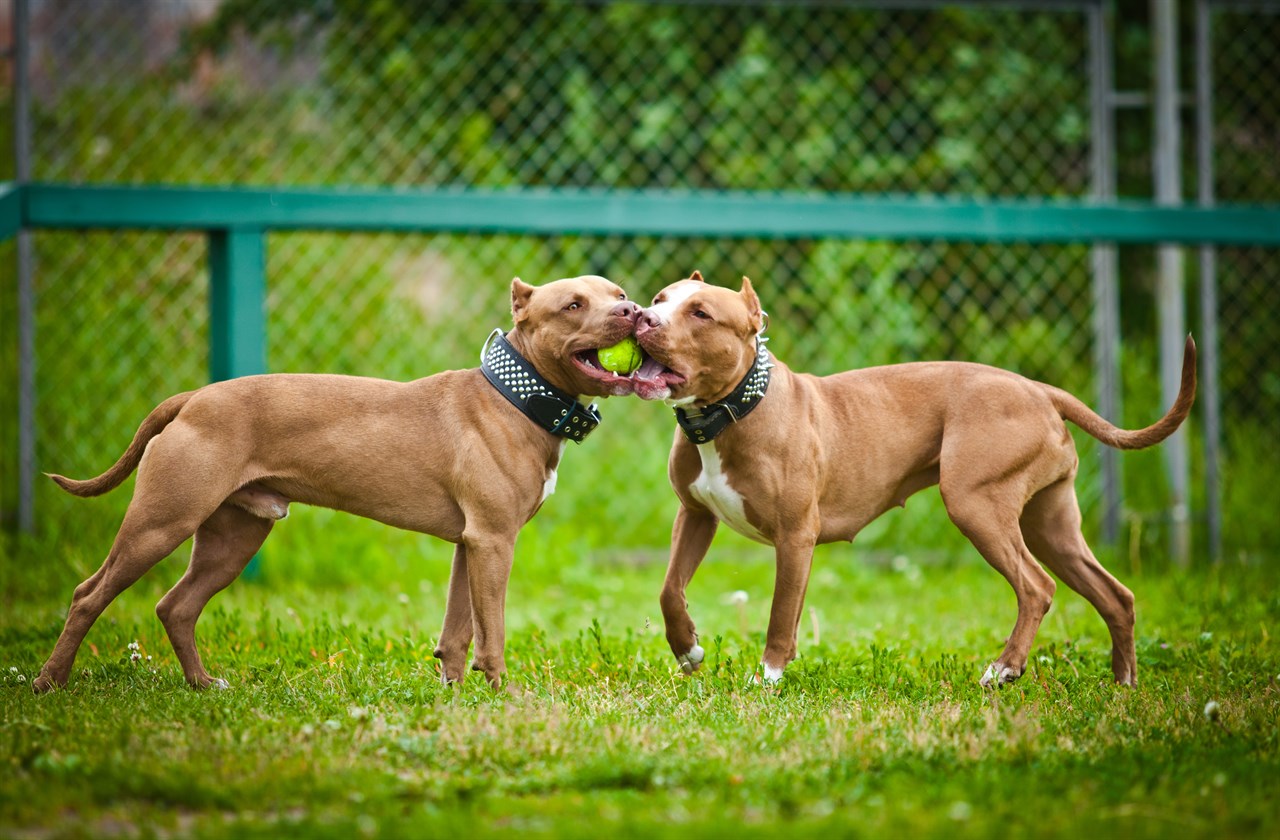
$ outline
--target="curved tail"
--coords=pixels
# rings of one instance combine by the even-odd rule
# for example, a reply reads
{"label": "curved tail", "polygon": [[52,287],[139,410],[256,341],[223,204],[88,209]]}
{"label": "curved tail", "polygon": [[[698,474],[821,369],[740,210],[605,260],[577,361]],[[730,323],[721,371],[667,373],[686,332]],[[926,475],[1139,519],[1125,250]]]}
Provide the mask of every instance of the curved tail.
{"label": "curved tail", "polygon": [[1127,430],[1116,427],[1097,414],[1076,397],[1061,389],[1046,385],[1053,403],[1061,415],[1104,444],[1119,449],[1142,449],[1159,443],[1171,435],[1187,417],[1194,401],[1196,389],[1196,345],[1189,334],[1185,344],[1180,387],[1176,399],[1166,414],[1154,424],[1140,430]]}
{"label": "curved tail", "polygon": [[82,497],[98,496],[120,485],[136,468],[150,440],[156,436],[173,420],[195,392],[190,391],[178,394],[160,403],[143,421],[130,444],[114,465],[101,475],[87,480],[77,480],[54,474],[47,474],[52,480],[69,493]]}

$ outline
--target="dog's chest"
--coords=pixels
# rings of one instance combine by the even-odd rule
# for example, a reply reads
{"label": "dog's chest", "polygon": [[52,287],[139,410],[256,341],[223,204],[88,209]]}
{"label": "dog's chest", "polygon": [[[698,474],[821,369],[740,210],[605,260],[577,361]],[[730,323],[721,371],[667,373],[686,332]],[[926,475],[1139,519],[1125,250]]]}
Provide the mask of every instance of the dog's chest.
{"label": "dog's chest", "polygon": [[731,487],[729,475],[724,469],[715,444],[711,443],[697,445],[702,464],[702,471],[689,487],[690,494],[736,532],[761,543],[771,544],[746,517],[743,496]]}
{"label": "dog's chest", "polygon": [[549,464],[544,481],[542,495],[539,501],[539,505],[543,502],[551,495],[555,492],[557,480],[557,469],[564,450],[564,441],[562,440],[554,460]]}

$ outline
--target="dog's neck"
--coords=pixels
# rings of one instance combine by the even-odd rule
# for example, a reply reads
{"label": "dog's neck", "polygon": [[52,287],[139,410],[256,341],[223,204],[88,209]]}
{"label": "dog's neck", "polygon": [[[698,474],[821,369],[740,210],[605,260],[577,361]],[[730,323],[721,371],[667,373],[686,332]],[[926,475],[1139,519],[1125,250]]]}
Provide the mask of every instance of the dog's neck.
{"label": "dog's neck", "polygon": [[481,351],[481,370],[487,381],[528,418],[552,435],[580,443],[599,424],[601,417],[595,405],[583,405],[578,399],[557,387],[540,374],[500,330],[493,330]]}
{"label": "dog's neck", "polygon": [[674,407],[676,420],[686,438],[695,445],[709,443],[731,425],[742,419],[762,402],[770,383],[770,371],[775,365],[765,345],[767,338],[757,335],[755,360],[746,374],[726,397],[703,407]]}

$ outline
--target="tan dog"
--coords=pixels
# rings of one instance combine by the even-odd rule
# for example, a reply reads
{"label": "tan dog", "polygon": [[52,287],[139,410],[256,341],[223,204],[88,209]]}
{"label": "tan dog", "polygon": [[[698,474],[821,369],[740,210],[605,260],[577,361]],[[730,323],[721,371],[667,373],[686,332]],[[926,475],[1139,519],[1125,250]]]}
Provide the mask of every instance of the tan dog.
{"label": "tan dog", "polygon": [[776,549],[776,583],[762,665],[765,681],[777,681],[797,651],[797,631],[815,544],[850,540],[873,519],[921,489],[938,484],[949,516],[989,563],[1008,579],[1017,596],[1018,619],[1001,655],[983,674],[982,685],[1003,684],[1022,676],[1034,635],[1054,596],[1055,584],[1036,558],[1094,605],[1111,631],[1113,673],[1118,683],[1133,684],[1136,674],[1133,594],[1098,564],[1080,532],[1081,517],[1073,485],[1079,460],[1064,418],[1109,446],[1130,450],[1150,446],[1168,437],[1188,415],[1195,392],[1195,347],[1188,336],[1179,395],[1170,411],[1156,424],[1136,432],[1113,427],[1068,392],[986,365],[950,362],[909,363],[858,370],[822,377],[792,372],[758,344],[765,323],[758,298],[746,277],[739,292],[706,284],[698,273],[663,289],[637,322],[636,337],[649,358],[633,378],[638,396],[668,401],[681,423],[669,460],[669,476],[680,502],[661,602],[669,645],[686,673],[697,669],[703,657],[684,591],[709,547],[719,521]]}
{"label": "tan dog", "polygon": [[[565,438],[580,440],[599,417],[575,400],[576,395],[631,394],[630,380],[600,370],[594,351],[631,335],[639,309],[619,286],[600,276],[583,276],[534,287],[515,279],[510,287],[515,329],[486,343],[484,368],[446,372],[407,383],[337,375],[265,375],[220,382],[167,399],[145,419],[126,452],[107,473],[86,482],[51,476],[61,487],[81,497],[105,493],[138,469],[135,493],[107,559],[99,570],[76,589],[63,632],[34,686],[37,693],[66,683],[81,641],[102,611],[120,593],[193,534],[195,538],[189,569],[156,607],[188,681],[193,687],[227,686],[206,673],[196,647],[194,626],[207,601],[239,575],[291,501],[344,510],[402,528],[434,535],[456,544],[444,623],[437,650],[444,681],[461,681],[473,631],[477,649],[472,666],[497,687],[504,674],[504,603],[516,536],[553,488]],[[510,394],[500,392],[491,373]]]}

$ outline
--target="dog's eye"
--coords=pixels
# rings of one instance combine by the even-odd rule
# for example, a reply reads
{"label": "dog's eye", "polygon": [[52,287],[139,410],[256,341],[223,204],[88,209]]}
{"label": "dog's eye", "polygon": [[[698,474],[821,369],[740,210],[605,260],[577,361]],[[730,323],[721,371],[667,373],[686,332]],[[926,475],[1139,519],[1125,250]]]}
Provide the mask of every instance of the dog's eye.
{"label": "dog's eye", "polygon": [[625,292],[620,292],[618,296],[619,301],[620,300],[626,300],[627,296]]}
{"label": "dog's eye", "polygon": [[573,301],[564,307],[564,311],[573,311],[581,308],[581,303],[577,301]]}
{"label": "dog's eye", "polygon": [[697,309],[692,312],[693,317],[703,320],[711,320],[711,316],[703,310]]}

